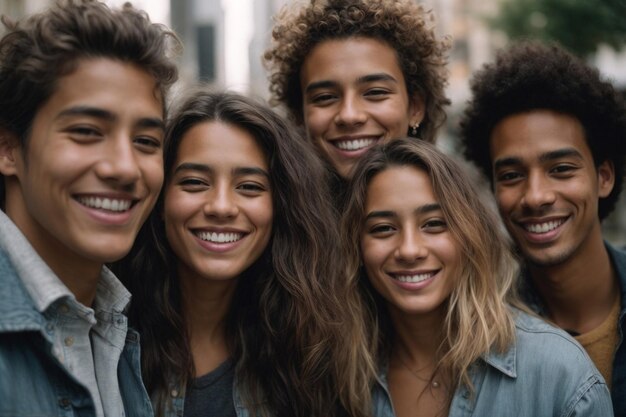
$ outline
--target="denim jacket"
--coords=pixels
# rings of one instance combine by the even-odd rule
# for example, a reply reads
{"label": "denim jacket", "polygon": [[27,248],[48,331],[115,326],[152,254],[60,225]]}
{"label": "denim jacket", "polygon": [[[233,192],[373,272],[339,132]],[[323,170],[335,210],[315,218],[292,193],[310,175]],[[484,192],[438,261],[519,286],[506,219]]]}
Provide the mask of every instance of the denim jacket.
{"label": "denim jacket", "polygon": [[[471,368],[470,375],[474,388],[474,396],[463,386],[455,392],[449,411],[449,417],[489,416],[544,417],[571,417],[613,417],[610,394],[604,381],[583,348],[566,333],[536,318],[516,310],[516,341],[504,354],[488,353]],[[387,383],[386,370],[383,371],[373,392],[373,417],[393,417],[394,413]]]}
{"label": "denim jacket", "polygon": [[[617,249],[605,242],[606,247],[613,266],[616,272],[620,286],[621,302],[618,324],[618,341],[615,353],[613,364],[612,387],[611,392],[614,411],[616,416],[626,416],[626,347],[623,341],[624,334],[626,327],[626,253]],[[521,294],[529,306],[540,315],[545,316],[545,309],[541,300],[530,280],[526,279],[522,282]]]}
{"label": "denim jacket", "polygon": [[[66,371],[52,351],[53,341],[49,331],[51,327],[45,316],[38,311],[6,254],[0,250],[0,417],[80,416],[90,417],[95,415],[94,403],[87,389]],[[136,417],[153,416],[151,405],[141,379],[138,334],[129,328],[124,347],[118,365],[119,385],[125,410],[125,417]]]}

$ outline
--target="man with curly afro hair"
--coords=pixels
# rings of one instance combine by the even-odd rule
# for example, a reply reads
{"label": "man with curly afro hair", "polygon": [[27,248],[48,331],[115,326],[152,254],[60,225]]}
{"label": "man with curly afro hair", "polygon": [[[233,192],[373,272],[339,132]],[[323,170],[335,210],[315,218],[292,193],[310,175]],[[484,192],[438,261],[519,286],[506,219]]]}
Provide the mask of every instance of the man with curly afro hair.
{"label": "man with curly afro hair", "polygon": [[599,72],[557,46],[524,42],[498,54],[495,63],[488,64],[474,76],[471,85],[473,96],[461,122],[462,136],[466,157],[476,163],[491,181],[502,218],[515,243],[525,264],[520,290],[528,303],[534,310],[573,335],[587,351],[611,388],[615,415],[626,416],[626,347],[622,342],[626,324],[626,255],[602,240],[601,222],[614,208],[622,187],[626,149],[626,107],[622,98],[610,82],[601,79]]}
{"label": "man with curly afro hair", "polygon": [[305,129],[321,155],[342,178],[349,178],[352,166],[374,144],[412,135],[433,143],[437,129],[446,119],[444,108],[449,102],[444,91],[447,81],[446,69],[448,41],[438,39],[434,32],[431,14],[413,0],[313,0],[305,3],[299,2],[288,4],[277,14],[272,34],[273,43],[263,56],[268,70],[273,104],[284,104],[293,121]]}

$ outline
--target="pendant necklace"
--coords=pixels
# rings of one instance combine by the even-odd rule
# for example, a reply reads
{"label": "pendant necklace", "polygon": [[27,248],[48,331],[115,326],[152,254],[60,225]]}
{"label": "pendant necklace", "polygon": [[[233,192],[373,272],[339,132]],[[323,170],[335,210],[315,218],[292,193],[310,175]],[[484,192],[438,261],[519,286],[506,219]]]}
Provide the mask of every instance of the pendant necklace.
{"label": "pendant necklace", "polygon": [[417,378],[417,379],[429,384],[432,388],[436,389],[440,387],[442,385],[439,381],[427,379],[420,376],[416,371],[412,370],[400,356],[401,355],[397,355],[397,357],[400,362],[413,376]]}

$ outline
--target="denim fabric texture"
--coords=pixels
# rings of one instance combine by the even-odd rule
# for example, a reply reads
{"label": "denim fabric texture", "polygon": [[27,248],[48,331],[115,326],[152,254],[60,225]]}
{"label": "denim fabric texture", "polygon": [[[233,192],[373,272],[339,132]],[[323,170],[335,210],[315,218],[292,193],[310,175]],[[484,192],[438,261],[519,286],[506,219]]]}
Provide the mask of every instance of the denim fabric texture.
{"label": "denim fabric texture", "polygon": [[[507,417],[574,417],[613,417],[610,394],[603,379],[582,347],[565,332],[523,312],[513,310],[516,317],[516,342],[504,354],[488,354],[472,367],[470,376],[475,390],[473,397],[464,386],[455,391],[448,417],[490,416]],[[373,392],[373,417],[394,417],[394,412],[387,384],[386,369],[382,369],[378,382]]]}
{"label": "denim fabric texture", "polygon": [[[96,415],[94,402],[86,386],[77,381],[65,368],[53,349],[53,325],[46,316],[39,312],[6,253],[0,249],[0,417],[80,416],[89,417]],[[141,379],[138,334],[129,328],[117,367],[118,382],[126,417],[141,417],[153,415],[151,405]]]}
{"label": "denim fabric texture", "polygon": [[[605,241],[605,243],[608,253],[619,280],[621,301],[618,323],[618,342],[613,363],[612,387],[611,392],[614,411],[616,416],[626,416],[626,347],[623,342],[624,335],[626,328],[626,252],[617,249]],[[528,305],[538,314],[546,317],[545,308],[535,288],[528,277],[524,276],[522,282],[520,293]]]}
{"label": "denim fabric texture", "polygon": [[[179,387],[175,385],[171,385],[169,394],[170,398],[169,406],[163,411],[164,417],[182,417],[184,414],[185,392],[184,388]],[[233,385],[233,401],[237,417],[251,417],[252,415],[250,411],[244,404],[238,389],[237,378],[235,374]],[[153,404],[154,407],[157,404]]]}

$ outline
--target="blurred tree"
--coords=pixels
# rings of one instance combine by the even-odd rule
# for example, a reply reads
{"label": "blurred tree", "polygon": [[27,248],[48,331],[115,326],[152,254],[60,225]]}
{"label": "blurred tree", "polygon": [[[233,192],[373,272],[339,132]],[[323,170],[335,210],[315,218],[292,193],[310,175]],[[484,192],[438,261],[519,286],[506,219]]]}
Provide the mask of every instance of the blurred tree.
{"label": "blurred tree", "polygon": [[510,39],[537,39],[547,41],[555,41],[571,51],[583,57],[593,54],[601,43],[606,44],[617,50],[622,49],[626,43],[626,0],[500,0],[501,5],[499,15],[489,20],[493,27],[506,33]]}

